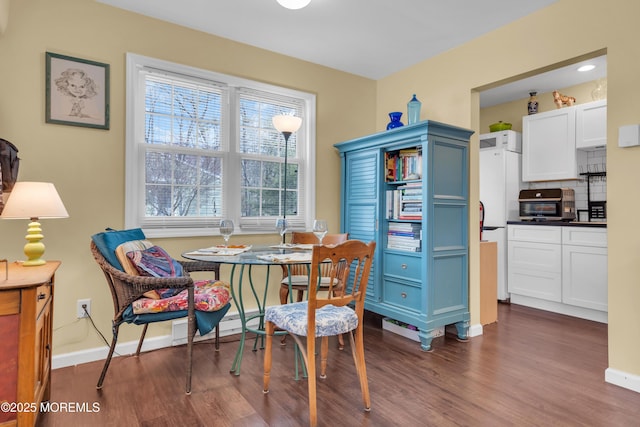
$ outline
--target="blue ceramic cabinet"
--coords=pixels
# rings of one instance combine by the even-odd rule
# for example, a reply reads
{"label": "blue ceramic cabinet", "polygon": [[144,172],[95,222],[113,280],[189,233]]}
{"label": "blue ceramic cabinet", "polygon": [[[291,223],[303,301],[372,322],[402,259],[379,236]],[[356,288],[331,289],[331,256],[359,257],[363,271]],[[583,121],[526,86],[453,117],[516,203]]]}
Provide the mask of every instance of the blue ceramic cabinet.
{"label": "blue ceramic cabinet", "polygon": [[341,232],[349,232],[350,238],[377,242],[375,258],[367,292],[365,309],[418,327],[422,350],[429,351],[436,330],[443,326],[455,324],[460,339],[468,338],[469,318],[468,266],[469,152],[469,139],[473,131],[432,121],[423,121],[418,123],[336,144],[341,157]]}

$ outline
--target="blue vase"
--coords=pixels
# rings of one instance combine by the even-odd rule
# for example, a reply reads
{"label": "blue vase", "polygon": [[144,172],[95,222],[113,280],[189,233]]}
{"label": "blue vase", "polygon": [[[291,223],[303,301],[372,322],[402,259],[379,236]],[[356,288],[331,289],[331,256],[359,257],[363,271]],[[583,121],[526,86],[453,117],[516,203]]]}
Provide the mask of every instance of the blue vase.
{"label": "blue vase", "polygon": [[388,114],[391,120],[388,124],[386,129],[388,130],[399,127],[404,126],[404,124],[400,121],[401,115],[402,117],[402,112],[392,112]]}

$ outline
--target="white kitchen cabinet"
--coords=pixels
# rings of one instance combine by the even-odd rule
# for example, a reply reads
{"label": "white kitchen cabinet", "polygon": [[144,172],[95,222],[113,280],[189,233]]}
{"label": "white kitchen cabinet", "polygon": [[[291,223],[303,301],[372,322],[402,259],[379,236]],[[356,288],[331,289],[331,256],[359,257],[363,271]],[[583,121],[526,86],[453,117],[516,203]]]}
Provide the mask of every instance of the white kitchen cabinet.
{"label": "white kitchen cabinet", "polygon": [[592,150],[605,148],[607,136],[606,125],[606,100],[602,100],[549,111],[523,117],[522,178],[524,182],[578,179],[577,162],[577,149],[584,150]]}
{"label": "white kitchen cabinet", "polygon": [[596,150],[606,148],[607,136],[607,104],[606,100],[602,100],[585,104],[576,105],[576,148],[583,150]]}
{"label": "white kitchen cabinet", "polygon": [[511,295],[511,302],[541,309],[601,322],[607,322],[607,229],[598,227],[528,225],[508,224],[508,288]]}
{"label": "white kitchen cabinet", "polygon": [[562,301],[567,304],[603,311],[607,311],[608,307],[607,264],[607,252],[606,229],[579,227],[563,227],[562,264]]}
{"label": "white kitchen cabinet", "polygon": [[558,180],[577,179],[576,140],[576,114],[575,107],[564,108],[523,117],[523,142],[522,165],[522,178],[524,182]]}
{"label": "white kitchen cabinet", "polygon": [[508,225],[508,289],[510,293],[551,301],[561,302],[562,297],[562,264],[561,227],[522,226]]}

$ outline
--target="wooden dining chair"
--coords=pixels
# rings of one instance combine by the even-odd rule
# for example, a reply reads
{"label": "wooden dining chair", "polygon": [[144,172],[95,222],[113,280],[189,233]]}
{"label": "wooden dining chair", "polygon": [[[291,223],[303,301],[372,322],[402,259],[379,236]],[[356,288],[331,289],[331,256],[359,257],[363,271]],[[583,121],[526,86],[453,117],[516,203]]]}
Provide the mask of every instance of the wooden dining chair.
{"label": "wooden dining chair", "polygon": [[[293,264],[285,265],[281,265],[283,276],[281,281],[280,296],[280,300],[281,304],[286,304],[290,297],[290,289],[296,292],[296,301],[299,302],[303,300],[304,292],[308,290],[309,276],[309,272],[308,265],[302,264]],[[311,232],[292,232],[291,244],[318,244],[318,238]],[[333,245],[341,243],[348,240],[348,233],[337,233],[333,234],[327,234],[323,239],[323,245]],[[319,290],[324,291],[328,290],[329,264],[323,267],[323,278]],[[341,292],[343,288],[343,284],[337,278],[338,282],[334,284],[333,292]],[[341,351],[344,347],[344,341],[341,335],[338,341],[338,346]],[[282,335],[281,342],[283,346],[286,342],[286,335]]]}
{"label": "wooden dining chair", "polygon": [[[296,291],[297,295],[297,302],[303,301],[304,292],[308,290],[309,273],[307,265],[299,264],[300,265],[293,264],[291,265],[281,265],[283,275],[281,283],[280,294],[280,301],[282,305],[288,303],[290,289]],[[317,244],[319,239],[311,232],[292,232],[291,244]],[[327,234],[323,239],[323,245],[335,245],[348,240],[348,233],[338,233],[336,234]],[[321,285],[320,290],[328,290],[328,275],[326,270],[323,276],[325,279]],[[342,287],[342,283],[337,283],[334,287],[334,291],[339,291]]]}
{"label": "wooden dining chair", "polygon": [[[314,246],[312,256],[307,300],[268,307],[265,311],[265,322],[266,342],[264,362],[263,392],[268,394],[271,375],[272,357],[272,345],[275,328],[288,331],[302,350],[308,373],[309,417],[311,426],[317,426],[316,377],[316,338],[321,337],[320,362],[320,378],[326,378],[328,350],[328,337],[348,334],[358,377],[365,411],[369,411],[371,407],[365,361],[363,337],[363,319],[365,296],[375,248],[375,242],[365,243],[358,240],[350,240],[334,246]],[[325,264],[329,265],[329,288],[327,293],[318,293],[323,274]],[[332,284],[340,281],[345,285],[343,293],[334,293]],[[301,338],[306,336],[306,342]]]}

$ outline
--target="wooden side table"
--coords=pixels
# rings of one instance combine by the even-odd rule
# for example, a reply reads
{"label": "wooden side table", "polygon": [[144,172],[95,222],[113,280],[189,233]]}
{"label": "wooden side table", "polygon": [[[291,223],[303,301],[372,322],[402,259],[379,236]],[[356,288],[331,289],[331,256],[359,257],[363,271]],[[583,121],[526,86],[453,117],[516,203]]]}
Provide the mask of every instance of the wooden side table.
{"label": "wooden side table", "polygon": [[25,267],[19,262],[9,262],[6,279],[4,262],[0,264],[0,404],[7,403],[0,412],[0,427],[11,426],[34,426],[42,402],[50,399],[50,390],[53,300],[54,290],[54,275],[60,265],[60,261],[49,261],[43,266]]}
{"label": "wooden side table", "polygon": [[497,321],[497,242],[481,241],[480,246],[480,324],[486,325]]}

